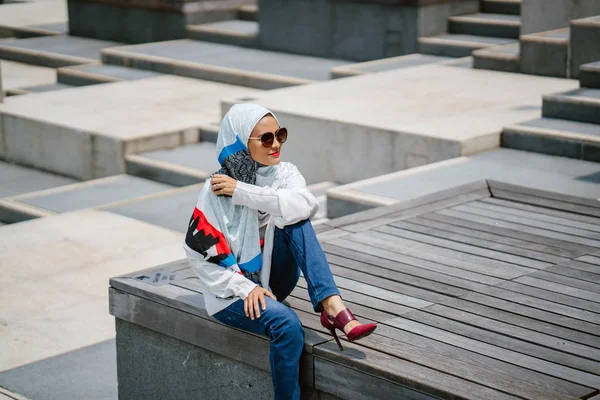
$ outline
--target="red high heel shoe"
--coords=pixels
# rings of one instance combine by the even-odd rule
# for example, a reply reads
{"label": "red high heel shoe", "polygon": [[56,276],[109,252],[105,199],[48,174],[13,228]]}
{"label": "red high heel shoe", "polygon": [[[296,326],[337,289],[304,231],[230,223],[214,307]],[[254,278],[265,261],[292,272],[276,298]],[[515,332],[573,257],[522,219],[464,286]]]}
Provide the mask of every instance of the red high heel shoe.
{"label": "red high heel shoe", "polygon": [[[344,333],[343,327],[350,322],[356,319],[349,309],[347,308],[338,313],[336,317],[330,316],[324,309],[321,313],[321,323],[324,328],[328,329],[334,338],[341,352],[344,350],[335,330],[336,328],[340,330]],[[365,337],[373,333],[377,326],[375,323],[367,323],[369,324],[364,324],[354,327],[351,331],[346,334],[347,339],[352,342]]]}

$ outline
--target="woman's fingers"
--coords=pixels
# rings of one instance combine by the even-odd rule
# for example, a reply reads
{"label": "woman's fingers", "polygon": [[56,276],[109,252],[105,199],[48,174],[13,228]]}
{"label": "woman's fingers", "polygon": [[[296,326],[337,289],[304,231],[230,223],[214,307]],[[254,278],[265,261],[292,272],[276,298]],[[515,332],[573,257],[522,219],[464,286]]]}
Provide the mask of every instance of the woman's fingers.
{"label": "woman's fingers", "polygon": [[[270,291],[266,290],[264,291],[265,295],[266,295],[274,300],[278,300],[276,298]],[[265,307],[266,309],[266,306]]]}
{"label": "woman's fingers", "polygon": [[266,310],[266,302],[264,294],[266,294],[269,292],[265,291],[265,293],[261,293],[259,296],[260,302],[262,306],[262,310]]}
{"label": "woman's fingers", "polygon": [[249,317],[249,299],[247,296],[244,300],[244,311],[246,316]]}
{"label": "woman's fingers", "polygon": [[[260,316],[260,310],[259,299],[262,297],[264,302],[264,296],[262,296],[262,294],[263,293],[259,294],[254,298],[254,316],[257,318],[261,317]],[[253,317],[252,319],[254,319]]]}

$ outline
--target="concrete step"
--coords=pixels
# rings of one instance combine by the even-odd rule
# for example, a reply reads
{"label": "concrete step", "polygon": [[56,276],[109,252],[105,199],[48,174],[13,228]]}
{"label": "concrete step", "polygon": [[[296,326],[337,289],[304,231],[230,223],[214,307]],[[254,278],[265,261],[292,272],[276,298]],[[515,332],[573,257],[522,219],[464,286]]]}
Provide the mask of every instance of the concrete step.
{"label": "concrete step", "polygon": [[596,16],[580,19],[570,21],[571,34],[570,39],[570,76],[578,80],[579,74],[579,66],[585,64],[600,61],[600,14]]}
{"label": "concrete step", "polygon": [[562,93],[544,95],[543,100],[542,113],[544,117],[551,118],[555,118],[596,124],[600,124],[600,89],[588,88],[583,88]]}
{"label": "concrete step", "polygon": [[502,140],[502,146],[519,150],[598,162],[600,161],[600,125],[566,120],[543,117],[525,122],[508,126],[503,129]]}
{"label": "concrete step", "polygon": [[30,168],[20,165],[0,161],[0,198],[11,197],[42,190],[71,184],[77,182],[77,180],[54,174]]}
{"label": "concrete step", "polygon": [[516,73],[520,72],[520,43],[513,43],[506,45],[493,47],[477,50],[473,52],[473,68]]}
{"label": "concrete step", "polygon": [[106,49],[102,53],[102,61],[106,64],[126,66],[147,70],[262,89],[272,89],[328,80],[331,68],[348,63],[344,61],[281,53],[185,39]]}
{"label": "concrete step", "polygon": [[306,186],[316,198],[319,203],[319,209],[318,213],[314,216],[312,221],[313,225],[325,222],[327,218],[327,191],[336,187],[339,186],[338,184],[333,182],[326,181]]}
{"label": "concrete step", "polygon": [[258,21],[258,5],[254,4],[247,4],[249,5],[244,5],[240,7],[239,8],[239,12],[238,17],[240,20],[249,21]]}
{"label": "concrete step", "polygon": [[496,38],[481,36],[461,34],[443,34],[430,37],[422,37],[418,39],[418,48],[419,52],[425,54],[452,57],[469,57],[474,50],[509,44],[514,42],[514,40],[503,38]]}
{"label": "concrete step", "polygon": [[58,90],[73,88],[75,86],[61,83],[54,83],[52,84],[29,86],[27,87],[10,89],[6,91],[6,96],[12,96],[28,94],[35,93],[40,93]]}
{"label": "concrete step", "polygon": [[58,22],[56,23],[49,23],[20,26],[6,27],[0,26],[0,37],[2,36],[20,38],[27,38],[49,36],[60,35],[64,35],[68,34],[68,22]]}
{"label": "concrete step", "polygon": [[468,15],[452,16],[448,18],[449,33],[460,34],[464,34],[493,37],[519,39],[520,23],[520,16],[502,14],[478,13]]}
{"label": "concrete step", "polygon": [[173,186],[155,182],[149,180],[127,175],[117,175],[117,176],[81,182],[17,196],[0,199],[0,214],[5,222],[13,223],[25,220],[88,208],[93,208],[164,191],[174,188]]}
{"label": "concrete step", "polygon": [[568,78],[569,60],[569,50],[570,28],[561,29],[520,36],[521,51],[520,58],[521,72],[536,75]]}
{"label": "concrete step", "polygon": [[15,61],[54,68],[73,65],[88,64],[97,62],[102,49],[122,45],[119,43],[78,37],[58,35],[60,36],[41,37],[24,39],[8,39],[0,41],[0,58]]}
{"label": "concrete step", "polygon": [[60,83],[75,86],[83,86],[128,80],[134,80],[163,75],[154,72],[118,66],[97,64],[89,64],[85,65],[57,68],[57,81]]}
{"label": "concrete step", "polygon": [[222,44],[256,48],[260,47],[259,38],[259,27],[258,22],[241,20],[231,20],[195,25],[190,25],[186,26],[187,37],[190,39]]}
{"label": "concrete step", "polygon": [[338,67],[332,68],[331,73],[332,79],[361,75],[370,73],[386,71],[396,69],[400,69],[452,60],[456,60],[452,57],[436,56],[417,53],[403,56],[386,58],[384,59],[345,65]]}
{"label": "concrete step", "polygon": [[126,156],[126,170],[128,174],[169,184],[175,186],[185,186],[204,182],[209,176],[220,168],[217,158],[215,143],[207,142],[201,142],[164,150],[160,150],[131,155]]}
{"label": "concrete step", "polygon": [[519,15],[521,14],[521,0],[483,0],[481,3],[482,12],[487,13]]}
{"label": "concrete step", "polygon": [[579,67],[579,79],[581,87],[594,88],[600,88],[600,61],[584,64]]}
{"label": "concrete step", "polygon": [[490,179],[546,191],[595,199],[600,197],[600,165],[596,163],[510,149],[498,149],[471,156],[454,158],[436,163],[379,176],[337,187],[328,191],[328,208],[329,218],[335,218],[362,210],[406,201],[453,187],[485,179]]}
{"label": "concrete step", "polygon": [[1,68],[2,90],[7,91],[24,87],[43,85],[56,83],[56,70],[52,68],[36,66],[12,61],[0,60]]}

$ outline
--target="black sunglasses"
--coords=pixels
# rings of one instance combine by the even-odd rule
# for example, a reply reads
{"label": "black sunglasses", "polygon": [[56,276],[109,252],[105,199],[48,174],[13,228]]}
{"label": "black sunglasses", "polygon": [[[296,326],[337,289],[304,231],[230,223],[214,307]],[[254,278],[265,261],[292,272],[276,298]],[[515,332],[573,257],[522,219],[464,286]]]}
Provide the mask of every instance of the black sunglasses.
{"label": "black sunglasses", "polygon": [[283,145],[287,139],[288,133],[286,128],[281,127],[274,133],[270,132],[266,132],[262,134],[258,137],[249,137],[249,139],[261,140],[262,147],[268,148],[272,147],[275,137],[276,137],[278,142]]}

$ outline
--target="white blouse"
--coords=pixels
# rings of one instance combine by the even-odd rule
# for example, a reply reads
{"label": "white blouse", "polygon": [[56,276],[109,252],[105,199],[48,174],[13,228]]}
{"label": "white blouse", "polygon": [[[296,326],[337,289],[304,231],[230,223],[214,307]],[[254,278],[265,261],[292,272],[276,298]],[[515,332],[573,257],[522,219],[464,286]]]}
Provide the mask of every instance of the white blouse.
{"label": "white blouse", "polygon": [[[319,205],[313,194],[307,189],[305,179],[292,163],[280,163],[287,178],[285,184],[276,189],[269,187],[260,187],[238,181],[232,197],[232,204],[244,206],[267,213],[264,217],[260,218],[259,225],[266,228],[264,236],[264,246],[262,254],[262,267],[260,271],[260,280],[265,288],[269,290],[269,282],[275,227],[282,228],[313,217],[318,211]],[[245,299],[248,295],[257,285],[242,275],[230,269],[204,260],[200,254],[191,249],[184,243],[184,247],[188,261],[200,280],[206,308],[209,315],[213,315],[240,299]]]}

